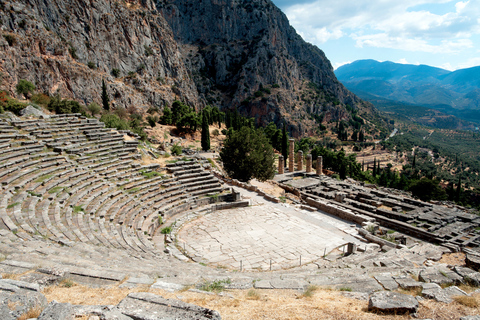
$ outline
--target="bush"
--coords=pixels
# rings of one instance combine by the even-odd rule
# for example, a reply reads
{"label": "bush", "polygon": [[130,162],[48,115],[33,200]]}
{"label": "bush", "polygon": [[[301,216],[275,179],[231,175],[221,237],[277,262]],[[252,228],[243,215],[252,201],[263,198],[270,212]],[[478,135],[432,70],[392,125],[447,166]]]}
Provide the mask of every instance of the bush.
{"label": "bush", "polygon": [[120,70],[116,68],[113,68],[111,72],[114,77],[117,78],[118,78],[120,74]]}
{"label": "bush", "polygon": [[102,111],[102,107],[96,103],[94,102],[93,102],[89,104],[87,108],[90,112],[92,116],[94,116]]}
{"label": "bush", "polygon": [[147,116],[147,118],[146,118],[149,124],[152,128],[156,126],[156,121],[157,123],[158,119],[156,116],[149,116],[151,115]]}
{"label": "bush", "polygon": [[64,99],[63,101],[60,97],[59,97],[58,96],[51,98],[51,99],[47,107],[50,111],[53,111],[58,114],[81,113],[82,109],[81,105],[76,101]]}
{"label": "bush", "polygon": [[218,129],[214,129],[212,132],[213,137],[214,136],[218,136],[220,133]]}
{"label": "bush", "polygon": [[16,90],[17,94],[23,94],[26,99],[31,92],[32,94],[35,89],[35,85],[28,81],[24,79],[20,79],[16,87]]}
{"label": "bush", "polygon": [[172,146],[170,150],[172,155],[177,155],[177,156],[181,154],[182,152],[182,148],[178,144],[174,144],[176,145]]}
{"label": "bush", "polygon": [[70,54],[73,59],[78,59],[78,57],[76,51],[77,51],[76,48],[75,48],[72,46],[70,46],[69,51]]}
{"label": "bush", "polygon": [[46,107],[49,103],[51,99],[48,95],[41,93],[37,93],[39,94],[35,94],[31,97],[31,101],[39,105]]}
{"label": "bush", "polygon": [[6,104],[5,108],[5,111],[9,111],[17,115],[19,115],[19,112],[26,107],[26,104],[25,104],[13,99],[9,99]]}
{"label": "bush", "polygon": [[94,62],[90,61],[87,63],[87,64],[89,68],[93,70],[94,69],[96,69],[96,66]]}
{"label": "bush", "polygon": [[227,129],[222,129],[221,133],[224,135],[227,135],[228,132]]}
{"label": "bush", "polygon": [[118,130],[129,130],[130,128],[125,120],[119,118],[117,115],[108,113],[101,116],[100,121],[104,122],[106,127],[109,128],[114,128]]}

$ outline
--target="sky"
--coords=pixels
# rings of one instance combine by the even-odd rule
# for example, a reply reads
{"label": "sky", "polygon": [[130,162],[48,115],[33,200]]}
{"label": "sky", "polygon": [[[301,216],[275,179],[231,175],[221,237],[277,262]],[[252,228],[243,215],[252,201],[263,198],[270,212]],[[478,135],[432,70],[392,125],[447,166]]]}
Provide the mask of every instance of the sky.
{"label": "sky", "polygon": [[399,63],[424,64],[450,70],[454,70],[476,66],[480,66],[480,0],[451,1],[447,0],[272,0],[287,16],[291,24],[304,39],[322,49],[335,68],[347,63],[363,59],[372,59],[380,61],[391,61]]}

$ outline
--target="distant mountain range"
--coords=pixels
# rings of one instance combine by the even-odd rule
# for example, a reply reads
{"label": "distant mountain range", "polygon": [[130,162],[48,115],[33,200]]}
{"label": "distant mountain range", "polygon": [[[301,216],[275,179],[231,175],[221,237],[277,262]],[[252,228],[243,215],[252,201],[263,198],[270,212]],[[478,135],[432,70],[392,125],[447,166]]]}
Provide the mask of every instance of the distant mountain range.
{"label": "distant mountain range", "polygon": [[350,64],[344,65],[335,71],[337,78],[350,90],[365,100],[371,101],[386,100],[421,106],[438,110],[469,121],[480,122],[480,66],[454,71],[450,71],[425,65],[413,65],[388,62],[380,62],[373,60],[359,60]]}

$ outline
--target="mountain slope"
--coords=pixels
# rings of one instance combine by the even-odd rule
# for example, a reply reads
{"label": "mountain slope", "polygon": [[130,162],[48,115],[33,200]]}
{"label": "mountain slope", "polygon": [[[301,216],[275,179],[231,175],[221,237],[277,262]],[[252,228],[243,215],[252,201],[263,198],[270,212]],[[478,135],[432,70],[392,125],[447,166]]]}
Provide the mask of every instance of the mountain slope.
{"label": "mountain slope", "polygon": [[467,120],[480,122],[480,98],[479,94],[480,84],[480,67],[476,67],[459,70],[453,72],[424,65],[407,65],[390,62],[379,62],[372,60],[360,60],[338,68],[335,72],[339,80],[346,85],[349,89],[358,94],[362,92],[371,94],[379,98],[419,105],[440,110]]}
{"label": "mountain slope", "polygon": [[[0,22],[2,26],[0,41],[0,71],[3,75],[3,86],[13,95],[16,83],[21,79],[27,79],[36,85],[38,91],[74,99],[86,104],[95,101],[100,102],[101,81],[105,78],[114,106],[121,107],[152,105],[162,106],[177,99],[181,99],[193,104],[198,103],[197,92],[180,57],[177,46],[170,28],[150,0],[144,0],[138,3],[131,1],[123,3],[107,0],[90,1],[82,0],[54,1],[28,0],[7,1],[0,0]],[[113,69],[118,69],[119,75],[117,79],[111,74]]]}
{"label": "mountain slope", "polygon": [[290,124],[290,131],[295,135],[305,134],[314,124],[308,114],[323,115],[325,121],[347,119],[351,116],[346,109],[346,104],[356,109],[370,109],[361,100],[347,90],[336,78],[331,64],[320,49],[305,42],[290,25],[285,15],[269,0],[203,0],[194,5],[188,0],[164,0],[157,2],[157,7],[171,26],[175,36],[181,47],[185,64],[189,67],[202,99],[207,103],[235,107],[245,115],[254,116],[259,124],[265,124],[271,121],[278,123],[285,118]]}
{"label": "mountain slope", "polygon": [[100,102],[102,78],[106,82],[113,107],[155,107],[162,108],[178,99],[198,109],[213,103],[223,109],[238,109],[243,115],[255,117],[258,125],[264,125],[272,121],[278,124],[286,122],[290,133],[295,137],[319,131],[319,122],[328,123],[344,120],[361,121],[358,117],[375,117],[377,125],[371,124],[366,130],[375,130],[382,122],[371,105],[364,102],[346,89],[337,79],[330,63],[321,50],[303,40],[290,25],[285,15],[269,0],[202,0],[194,3],[184,0],[131,0],[127,1],[101,0],[96,1],[78,0],[57,1],[23,0],[10,1],[0,0],[0,71],[2,80],[0,89],[6,89],[11,95],[15,95],[15,86],[21,78],[36,84],[37,91],[77,100],[82,103]]}

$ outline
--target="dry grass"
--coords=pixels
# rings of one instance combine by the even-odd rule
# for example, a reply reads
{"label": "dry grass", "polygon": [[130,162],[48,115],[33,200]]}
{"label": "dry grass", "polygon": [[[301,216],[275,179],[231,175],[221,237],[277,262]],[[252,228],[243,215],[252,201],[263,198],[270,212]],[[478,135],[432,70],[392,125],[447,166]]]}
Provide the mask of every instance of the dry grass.
{"label": "dry grass", "polygon": [[[227,292],[234,297],[211,295],[187,291],[172,293],[161,290],[154,290],[147,287],[133,288],[133,289],[113,287],[107,288],[91,288],[81,285],[77,285],[69,288],[57,286],[52,286],[45,289],[44,293],[49,302],[53,300],[75,304],[96,305],[116,305],[131,292],[150,292],[167,298],[176,299],[179,294],[185,302],[216,310],[220,313],[223,319],[239,320],[248,319],[274,319],[278,320],[297,319],[321,319],[346,320],[350,319],[367,320],[390,319],[400,320],[412,318],[407,315],[396,316],[375,314],[367,311],[368,301],[362,301],[344,297],[340,292],[313,287],[309,290],[312,295],[306,299],[298,299],[304,297],[294,290],[232,290]],[[429,300],[423,300],[418,311],[419,318],[428,318],[442,320],[458,319],[462,316],[478,314],[480,310],[476,307],[472,308],[460,303],[444,304]]]}
{"label": "dry grass", "polygon": [[457,303],[470,308],[477,308],[480,306],[480,302],[478,298],[478,296],[457,296],[453,297],[453,299]]}
{"label": "dry grass", "polygon": [[7,279],[16,280],[20,280],[18,279],[22,276],[19,274],[2,274],[2,279]]}
{"label": "dry grass", "polygon": [[444,263],[450,265],[462,266],[465,265],[465,257],[466,257],[465,253],[461,252],[456,252],[458,253],[450,253],[444,254],[440,260],[439,259],[439,263]]}
{"label": "dry grass", "polygon": [[43,310],[41,307],[37,306],[35,306],[27,311],[27,312],[18,317],[17,320],[25,320],[34,318],[38,318]]}

